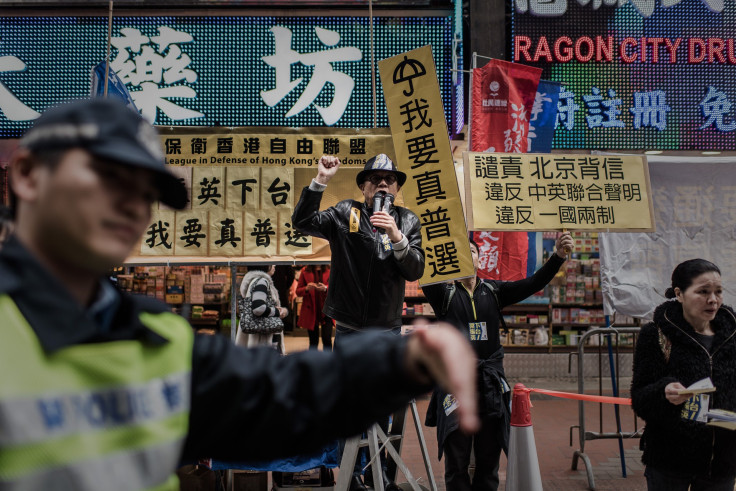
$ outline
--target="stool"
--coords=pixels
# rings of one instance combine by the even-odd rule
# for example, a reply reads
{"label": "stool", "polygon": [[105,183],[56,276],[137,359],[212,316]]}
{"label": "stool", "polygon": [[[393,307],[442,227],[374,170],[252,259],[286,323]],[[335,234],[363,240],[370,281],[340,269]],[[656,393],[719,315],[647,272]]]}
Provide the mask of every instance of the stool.
{"label": "stool", "polygon": [[[389,456],[397,468],[402,471],[409,485],[413,491],[423,491],[400,456],[404,432],[404,410],[401,414],[397,414],[393,421],[400,426],[400,434],[394,434],[397,425],[393,423],[389,436],[376,424],[371,425],[366,432],[366,439],[356,436],[347,439],[340,465],[340,470],[336,485],[336,491],[347,491],[352,477],[352,470],[358,457],[358,449],[367,446],[369,454],[369,461],[367,465],[371,466],[375,491],[385,491],[382,476],[380,462],[380,451],[385,447]],[[413,399],[409,404],[429,482],[431,491],[437,491],[437,486],[435,481],[419,416],[415,401]],[[389,471],[389,475],[395,479],[395,471],[393,477]]]}

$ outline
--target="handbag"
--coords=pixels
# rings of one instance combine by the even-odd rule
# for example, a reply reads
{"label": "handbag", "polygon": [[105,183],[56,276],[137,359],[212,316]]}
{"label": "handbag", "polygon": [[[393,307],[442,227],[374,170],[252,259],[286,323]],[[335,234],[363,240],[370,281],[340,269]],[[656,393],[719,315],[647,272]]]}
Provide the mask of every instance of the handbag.
{"label": "handbag", "polygon": [[[238,297],[238,308],[240,312],[240,328],[244,333],[253,334],[273,334],[283,331],[284,327],[282,319],[277,316],[264,316],[260,317],[253,314],[252,303],[252,289],[255,281],[252,281],[248,288],[246,298]],[[269,293],[266,302],[269,308],[276,306],[275,301]]]}

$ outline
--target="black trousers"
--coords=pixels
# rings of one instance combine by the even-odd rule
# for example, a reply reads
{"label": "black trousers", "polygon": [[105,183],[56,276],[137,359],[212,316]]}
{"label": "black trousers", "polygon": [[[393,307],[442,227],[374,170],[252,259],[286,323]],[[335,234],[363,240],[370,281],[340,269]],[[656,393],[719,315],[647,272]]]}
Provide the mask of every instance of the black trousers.
{"label": "black trousers", "polygon": [[323,348],[324,351],[332,351],[332,335],[333,327],[331,321],[326,321],[321,324],[317,322],[312,330],[308,330],[309,344],[309,349],[318,349],[321,330],[321,336]]}
{"label": "black trousers", "polygon": [[647,466],[644,473],[646,478],[648,491],[733,491],[736,479],[730,478],[722,480],[713,480],[705,477],[692,474],[680,474],[662,470]]}
{"label": "black trousers", "polygon": [[[444,443],[445,475],[446,491],[497,491],[499,484],[498,470],[502,447],[500,435],[502,420],[498,419],[483,419],[480,431],[474,435],[467,435],[459,430],[454,431],[447,436]],[[475,451],[475,469],[472,484],[468,470],[470,462],[471,448]]]}

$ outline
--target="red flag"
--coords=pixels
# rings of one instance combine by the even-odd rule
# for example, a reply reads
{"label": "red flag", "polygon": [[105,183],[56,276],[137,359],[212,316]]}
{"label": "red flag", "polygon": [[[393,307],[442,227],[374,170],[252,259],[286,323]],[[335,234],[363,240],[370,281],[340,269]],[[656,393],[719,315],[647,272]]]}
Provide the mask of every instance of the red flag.
{"label": "red flag", "polygon": [[477,275],[482,279],[501,279],[500,255],[502,248],[503,238],[503,234],[499,232],[481,231],[473,231],[472,236],[474,241],[478,246],[478,262]]}
{"label": "red flag", "polygon": [[483,279],[491,279],[505,281],[514,281],[526,278],[527,274],[529,248],[528,233],[522,232],[473,231],[473,239],[479,247],[478,276]]}
{"label": "red flag", "polygon": [[[528,151],[528,138],[529,118],[535,98],[542,70],[534,67],[493,59],[487,65],[473,70],[471,138],[471,151],[480,152],[484,151],[514,153],[524,153]],[[481,278],[511,281],[525,278],[527,271],[528,237],[526,232],[474,232],[473,237],[480,247],[478,274]]]}
{"label": "red flag", "polygon": [[542,70],[534,67],[493,59],[487,65],[473,70],[472,105],[471,138],[472,152],[488,151],[512,153],[524,153],[528,151],[527,136],[530,116]]}

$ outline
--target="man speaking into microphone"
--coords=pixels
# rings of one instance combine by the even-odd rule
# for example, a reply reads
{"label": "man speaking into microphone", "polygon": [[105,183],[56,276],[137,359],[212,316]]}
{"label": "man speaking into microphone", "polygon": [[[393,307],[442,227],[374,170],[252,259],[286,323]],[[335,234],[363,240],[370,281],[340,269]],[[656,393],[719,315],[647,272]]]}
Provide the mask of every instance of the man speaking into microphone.
{"label": "man speaking into microphone", "polygon": [[[321,212],[320,203],[325,189],[340,167],[340,160],[334,156],[323,156],[318,163],[318,175],[303,190],[292,217],[292,223],[299,232],[328,240],[331,248],[332,262],[330,284],[323,312],[336,321],[335,349],[339,349],[340,343],[351,334],[363,330],[385,330],[399,334],[402,323],[401,319],[406,280],[414,281],[422,277],[425,261],[421,240],[421,225],[417,216],[408,209],[393,205],[393,198],[399,191],[406,180],[406,174],[399,171],[387,155],[379,154],[367,161],[362,171],[357,174],[356,182],[364,197],[363,203],[349,198]],[[365,488],[358,468],[351,481],[351,491],[361,491]]]}

